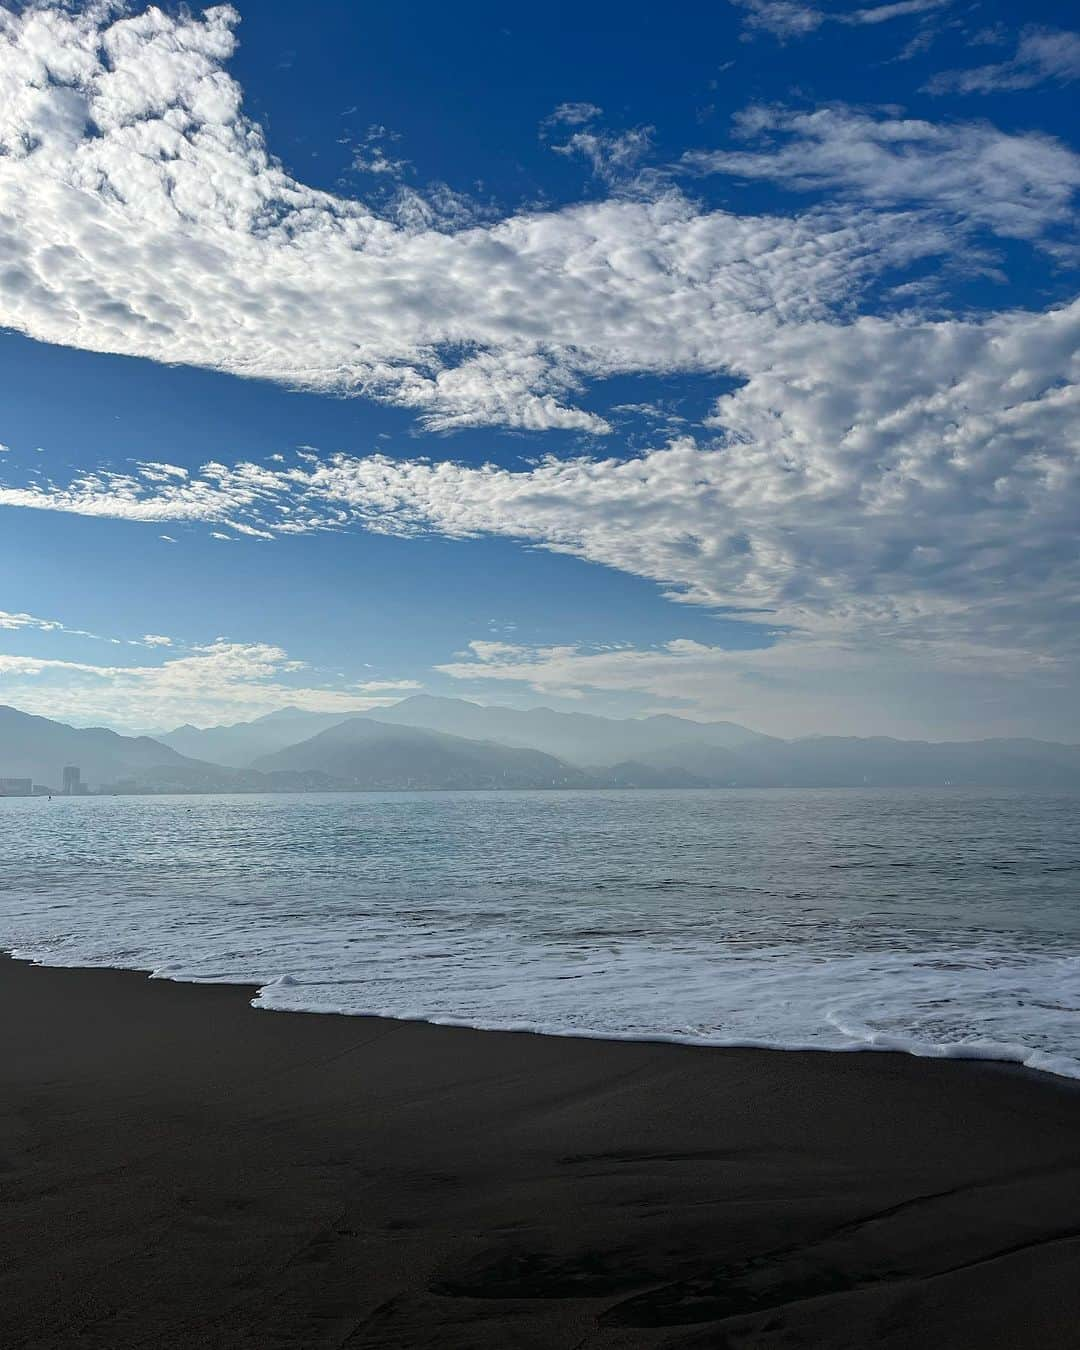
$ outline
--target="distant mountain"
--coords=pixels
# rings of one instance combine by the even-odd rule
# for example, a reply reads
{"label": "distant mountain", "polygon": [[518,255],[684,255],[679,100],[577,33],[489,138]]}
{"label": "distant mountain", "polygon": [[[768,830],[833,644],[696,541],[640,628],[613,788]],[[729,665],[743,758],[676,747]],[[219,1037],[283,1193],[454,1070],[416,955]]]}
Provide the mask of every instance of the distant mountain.
{"label": "distant mountain", "polygon": [[[385,721],[366,715],[338,722],[299,742],[257,757],[251,766],[237,768],[193,759],[150,737],[127,737],[103,728],[81,729],[0,705],[0,778],[29,778],[41,785],[59,789],[64,765],[78,765],[88,786],[140,792],[272,792],[388,789],[773,787],[958,786],[1080,791],[1080,747],[1018,738],[936,743],[885,738],[813,737],[788,741],[757,735],[727,724],[693,724],[674,717],[625,722],[537,709],[523,715],[527,730],[539,736],[546,728],[568,737],[570,723],[590,750],[591,769],[538,749]],[[512,712],[453,700],[411,699],[384,712],[399,715],[442,716],[482,723],[484,714]],[[605,762],[597,752],[619,732],[620,746],[642,726],[662,744]],[[290,734],[316,713],[270,716],[271,736]],[[697,739],[684,740],[686,726],[704,728]],[[728,734],[739,744],[718,744]]]}
{"label": "distant mountain", "polygon": [[576,787],[591,785],[588,777],[579,770],[541,752],[459,737],[421,728],[389,725],[363,716],[342,723],[299,744],[259,758],[251,767],[260,772],[320,772],[356,789],[455,789]]}
{"label": "distant mountain", "polygon": [[542,751],[579,767],[610,766],[629,760],[642,760],[645,756],[682,744],[732,748],[772,739],[731,722],[699,722],[662,714],[640,719],[611,719],[589,714],[560,712],[544,707],[525,710],[480,705],[466,700],[417,695],[367,715],[383,723],[426,728],[452,735]]}
{"label": "distant mountain", "polygon": [[66,764],[80,767],[83,781],[93,787],[123,779],[138,778],[154,771],[184,771],[210,782],[217,772],[214,766],[196,765],[169,747],[148,737],[128,737],[103,728],[79,729],[45,718],[24,713],[8,706],[0,706],[0,777],[28,777],[38,784],[58,789]]}
{"label": "distant mountain", "polygon": [[229,767],[246,768],[257,758],[300,742],[344,721],[350,714],[310,712],[290,705],[249,722],[214,726],[202,729],[186,724],[164,733],[155,734],[155,739],[185,756]]}

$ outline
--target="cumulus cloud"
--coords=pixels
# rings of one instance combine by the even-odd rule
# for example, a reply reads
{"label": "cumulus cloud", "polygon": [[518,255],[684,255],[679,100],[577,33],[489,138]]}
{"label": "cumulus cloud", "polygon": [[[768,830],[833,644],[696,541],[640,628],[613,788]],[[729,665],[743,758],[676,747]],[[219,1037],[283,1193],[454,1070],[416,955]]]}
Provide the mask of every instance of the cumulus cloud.
{"label": "cumulus cloud", "polygon": [[[290,176],[269,153],[260,129],[243,114],[240,88],[224,67],[234,48],[235,10],[219,5],[198,18],[154,9],[128,16],[105,2],[77,9],[45,0],[16,12],[0,12],[0,323],[43,341],[211,368],[311,389],[364,395],[410,408],[432,429],[485,425],[607,433],[610,424],[577,402],[586,381],[619,373],[723,371],[739,347],[744,316],[766,314],[778,325],[812,319],[849,304],[871,277],[952,247],[935,221],[854,208],[761,219],[704,210],[672,189],[641,199],[614,199],[477,223],[475,206],[446,189],[401,189],[384,210],[308,187]],[[604,173],[641,147],[621,143],[593,148]]]}
{"label": "cumulus cloud", "polygon": [[968,69],[943,72],[933,77],[926,87],[929,92],[939,94],[954,92],[964,94],[1019,90],[1027,89],[1046,82],[1065,84],[1080,78],[1080,37],[1077,33],[1039,26],[1027,26],[1021,32],[1014,56],[1008,60]]}
{"label": "cumulus cloud", "polygon": [[840,105],[803,113],[775,107],[754,107],[737,119],[743,135],[762,142],[757,149],[690,152],[683,162],[698,172],[772,181],[798,191],[838,192],[882,208],[923,206],[944,210],[957,219],[983,226],[1002,236],[1034,240],[1074,218],[1074,198],[1080,186],[1080,156],[1054,138],[1037,133],[1004,133],[986,123],[936,124],[921,120],[872,114]]}
{"label": "cumulus cloud", "polygon": [[355,690],[297,684],[294,677],[306,669],[304,662],[291,659],[284,650],[271,644],[230,642],[220,639],[154,665],[109,665],[0,654],[0,700],[48,717],[73,720],[81,724],[101,722],[132,731],[189,721],[201,725],[251,718],[289,705],[347,716],[391,703],[397,696],[379,696]]}

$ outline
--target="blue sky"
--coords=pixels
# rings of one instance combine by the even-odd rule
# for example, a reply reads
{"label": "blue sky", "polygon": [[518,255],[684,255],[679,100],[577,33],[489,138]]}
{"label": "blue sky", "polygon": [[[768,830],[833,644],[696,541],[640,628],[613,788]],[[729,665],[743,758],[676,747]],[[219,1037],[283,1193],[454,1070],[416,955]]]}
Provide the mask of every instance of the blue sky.
{"label": "blue sky", "polygon": [[0,445],[0,700],[46,715],[131,730],[242,719],[290,702],[348,712],[424,689],[494,702],[730,718],[783,734],[1037,735],[1077,740],[1078,511],[1075,95],[1080,48],[1060,6],[913,0],[869,6],[748,0],[712,6],[567,5],[508,16],[504,6],[309,4],[191,11],[48,4],[0,11]]}

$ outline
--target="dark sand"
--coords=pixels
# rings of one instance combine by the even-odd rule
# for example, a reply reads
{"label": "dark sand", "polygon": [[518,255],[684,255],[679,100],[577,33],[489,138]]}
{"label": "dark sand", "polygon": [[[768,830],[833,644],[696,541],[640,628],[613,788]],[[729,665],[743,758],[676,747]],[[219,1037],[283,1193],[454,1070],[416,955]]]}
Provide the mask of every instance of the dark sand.
{"label": "dark sand", "polygon": [[130,973],[38,970],[0,959],[0,1343],[5,1347],[470,1347],[602,1350],[618,1347],[915,1347],[926,1350],[1080,1347],[1080,1093],[1066,1083],[983,1064],[921,1061],[901,1056],[717,1051],[489,1033],[365,1019],[253,1012],[246,988],[173,985]]}

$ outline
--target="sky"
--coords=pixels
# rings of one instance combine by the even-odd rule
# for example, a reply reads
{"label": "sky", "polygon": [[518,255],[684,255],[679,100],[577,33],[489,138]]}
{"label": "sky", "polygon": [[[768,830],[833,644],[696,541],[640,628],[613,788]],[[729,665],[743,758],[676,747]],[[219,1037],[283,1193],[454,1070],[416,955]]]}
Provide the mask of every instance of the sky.
{"label": "sky", "polygon": [[244,720],[289,705],[349,714],[426,692],[523,707],[729,719],[782,736],[828,733],[957,739],[1003,735],[1080,741],[1077,124],[1080,41],[1060,0],[907,0],[863,5],[741,0],[713,5],[353,3],[188,7],[0,2],[0,702],[64,721],[134,732]]}

